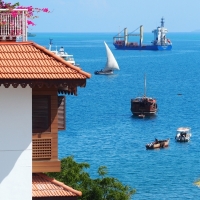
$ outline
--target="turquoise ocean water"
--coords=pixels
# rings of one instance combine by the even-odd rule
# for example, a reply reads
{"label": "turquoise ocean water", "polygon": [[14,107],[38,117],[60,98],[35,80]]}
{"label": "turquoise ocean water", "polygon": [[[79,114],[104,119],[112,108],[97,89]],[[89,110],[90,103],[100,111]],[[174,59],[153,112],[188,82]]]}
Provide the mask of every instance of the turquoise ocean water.
{"label": "turquoise ocean water", "polygon": [[[80,65],[83,70],[92,74],[91,79],[88,79],[86,88],[78,88],[78,96],[67,96],[67,130],[59,132],[59,159],[72,155],[77,162],[88,162],[90,165],[90,173],[92,177],[96,177],[98,167],[103,165],[108,167],[108,175],[118,178],[122,182],[136,189],[137,193],[133,197],[133,199],[142,200],[178,199],[183,200],[192,199],[200,199],[200,189],[193,184],[200,176],[200,54],[200,33],[169,33],[168,36],[173,43],[173,47],[172,51],[126,51],[116,50],[112,44],[112,38],[117,33],[37,33],[36,37],[28,38],[39,44],[48,48],[50,38],[53,39],[53,49],[63,46],[69,54],[73,54],[76,61]],[[133,117],[130,110],[130,99],[143,94],[144,90],[144,74],[146,74],[147,82],[147,96],[156,97],[159,109],[156,117],[140,119]],[[106,55],[103,40],[107,43],[116,58],[120,67],[120,71],[115,72],[115,75],[109,76],[102,76],[94,75],[94,71],[102,69],[106,62]],[[192,137],[189,143],[178,143],[174,140],[176,129],[181,126],[190,126],[192,129]],[[168,148],[150,151],[145,149],[145,144],[154,140],[156,138],[161,139],[170,138],[170,144]],[[152,33],[147,33],[143,36],[146,43],[150,43],[153,38]]]}

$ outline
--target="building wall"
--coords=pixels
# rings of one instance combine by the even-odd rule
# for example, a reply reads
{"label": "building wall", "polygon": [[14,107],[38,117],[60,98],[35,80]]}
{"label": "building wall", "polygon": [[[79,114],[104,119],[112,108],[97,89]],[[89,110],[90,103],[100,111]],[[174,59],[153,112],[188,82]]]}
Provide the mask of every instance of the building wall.
{"label": "building wall", "polygon": [[28,200],[32,199],[32,90],[28,85],[26,88],[22,88],[19,85],[18,88],[13,88],[11,85],[8,89],[3,86],[0,86],[0,164],[0,199],[11,200],[20,200],[24,199]]}

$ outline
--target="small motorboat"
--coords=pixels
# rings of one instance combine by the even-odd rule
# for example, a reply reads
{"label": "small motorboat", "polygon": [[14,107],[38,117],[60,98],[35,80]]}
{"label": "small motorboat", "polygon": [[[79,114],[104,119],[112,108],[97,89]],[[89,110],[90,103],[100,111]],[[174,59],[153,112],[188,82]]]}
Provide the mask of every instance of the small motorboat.
{"label": "small motorboat", "polygon": [[155,139],[155,141],[150,143],[146,144],[146,149],[151,149],[164,148],[169,146],[169,143],[170,139],[169,138],[165,140],[159,140]]}
{"label": "small motorboat", "polygon": [[175,140],[178,142],[186,142],[190,141],[190,137],[192,136],[191,132],[191,128],[189,127],[179,127],[177,130],[177,135],[176,133]]}

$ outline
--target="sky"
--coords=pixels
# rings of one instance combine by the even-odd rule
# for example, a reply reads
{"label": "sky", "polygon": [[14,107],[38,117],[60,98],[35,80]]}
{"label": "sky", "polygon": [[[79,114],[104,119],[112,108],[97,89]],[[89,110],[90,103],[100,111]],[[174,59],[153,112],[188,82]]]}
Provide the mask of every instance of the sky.
{"label": "sky", "polygon": [[29,31],[32,32],[110,32],[117,33],[127,27],[129,32],[133,31],[141,25],[143,24],[144,32],[150,32],[154,29],[160,26],[161,17],[164,17],[165,21],[165,26],[169,32],[185,32],[200,31],[200,0],[123,0],[33,0],[15,0],[3,1],[14,3],[19,2],[21,6],[31,6],[41,8],[47,8],[52,12],[48,13],[38,13],[39,18],[32,20],[37,26],[29,27]]}

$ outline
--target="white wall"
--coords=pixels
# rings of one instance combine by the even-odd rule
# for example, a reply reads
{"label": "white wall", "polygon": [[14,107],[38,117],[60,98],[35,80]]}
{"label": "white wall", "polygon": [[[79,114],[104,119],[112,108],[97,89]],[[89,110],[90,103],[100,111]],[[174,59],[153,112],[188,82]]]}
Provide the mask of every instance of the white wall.
{"label": "white wall", "polygon": [[32,200],[32,90],[28,85],[26,88],[22,88],[19,85],[18,88],[13,88],[11,85],[8,89],[3,86],[0,86],[0,199],[5,200]]}

